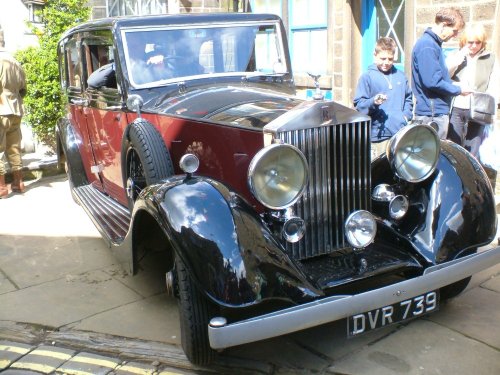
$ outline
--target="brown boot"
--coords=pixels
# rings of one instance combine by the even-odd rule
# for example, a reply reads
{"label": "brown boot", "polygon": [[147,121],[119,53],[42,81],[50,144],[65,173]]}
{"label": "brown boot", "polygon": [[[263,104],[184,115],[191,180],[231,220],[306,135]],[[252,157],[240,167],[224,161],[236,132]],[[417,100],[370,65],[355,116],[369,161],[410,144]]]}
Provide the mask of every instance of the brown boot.
{"label": "brown boot", "polygon": [[0,175],[0,199],[6,197],[7,197],[8,193],[8,188],[6,184],[5,183],[5,175]]}
{"label": "brown boot", "polygon": [[17,170],[12,172],[13,176],[13,181],[11,185],[12,192],[16,192],[23,193],[25,192],[25,188],[24,184],[22,180],[22,172],[21,170]]}

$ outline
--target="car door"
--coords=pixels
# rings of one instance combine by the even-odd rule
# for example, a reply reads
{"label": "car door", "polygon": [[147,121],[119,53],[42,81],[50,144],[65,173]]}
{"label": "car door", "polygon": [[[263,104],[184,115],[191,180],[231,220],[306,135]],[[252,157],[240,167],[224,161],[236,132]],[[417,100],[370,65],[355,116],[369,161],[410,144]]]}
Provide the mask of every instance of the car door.
{"label": "car door", "polygon": [[87,120],[89,135],[95,161],[93,171],[99,178],[102,183],[103,190],[120,203],[126,204],[126,199],[121,170],[121,148],[123,132],[127,124],[126,116],[123,112],[123,98],[120,87],[117,82],[114,58],[115,54],[111,30],[99,30],[87,35],[82,41],[82,49],[85,73],[87,79],[84,83],[84,90],[88,99]]}
{"label": "car door", "polygon": [[98,175],[93,172],[93,167],[96,163],[95,157],[90,139],[87,119],[89,114],[88,101],[86,94],[83,88],[83,74],[81,48],[81,34],[73,34],[65,44],[64,48],[65,64],[65,88],[69,115],[68,116],[80,154],[88,181],[101,190],[102,184]]}

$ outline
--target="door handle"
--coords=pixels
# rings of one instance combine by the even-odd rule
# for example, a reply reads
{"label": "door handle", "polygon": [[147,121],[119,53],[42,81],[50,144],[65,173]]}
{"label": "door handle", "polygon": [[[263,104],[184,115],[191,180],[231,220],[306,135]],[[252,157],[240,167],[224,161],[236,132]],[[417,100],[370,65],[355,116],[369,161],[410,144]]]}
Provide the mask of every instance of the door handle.
{"label": "door handle", "polygon": [[71,102],[76,105],[87,106],[89,105],[89,103],[88,99],[77,99],[73,98],[72,97]]}

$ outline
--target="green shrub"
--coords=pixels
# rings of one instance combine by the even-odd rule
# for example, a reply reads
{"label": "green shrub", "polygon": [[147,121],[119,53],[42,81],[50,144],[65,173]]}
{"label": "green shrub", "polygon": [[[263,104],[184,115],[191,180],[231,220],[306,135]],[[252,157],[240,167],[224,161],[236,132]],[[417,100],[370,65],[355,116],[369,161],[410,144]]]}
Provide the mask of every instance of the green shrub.
{"label": "green shrub", "polygon": [[51,0],[46,2],[45,8],[39,14],[42,24],[41,28],[31,24],[31,29],[39,38],[39,46],[25,49],[18,52],[16,56],[25,69],[27,78],[27,94],[24,99],[25,111],[24,122],[32,128],[33,132],[39,141],[54,148],[55,142],[55,126],[57,121],[64,113],[64,101],[59,82],[59,72],[57,56],[57,43],[64,32],[71,27],[89,19],[90,13],[90,8],[82,5],[82,0]]}

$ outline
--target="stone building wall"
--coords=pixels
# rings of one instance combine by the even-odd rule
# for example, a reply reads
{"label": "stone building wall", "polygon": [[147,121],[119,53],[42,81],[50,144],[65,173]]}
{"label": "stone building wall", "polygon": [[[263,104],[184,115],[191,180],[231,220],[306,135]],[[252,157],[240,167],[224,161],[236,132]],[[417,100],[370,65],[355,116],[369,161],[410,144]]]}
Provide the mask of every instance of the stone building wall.
{"label": "stone building wall", "polygon": [[[440,8],[451,6],[458,8],[462,11],[466,23],[481,23],[485,28],[491,41],[494,35],[500,32],[499,28],[496,24],[496,17],[500,1],[498,0],[470,0],[454,1],[432,0],[417,0],[415,10],[415,37],[418,38],[426,28],[434,23],[434,17]],[[457,45],[458,41],[454,40],[448,45]]]}

